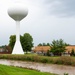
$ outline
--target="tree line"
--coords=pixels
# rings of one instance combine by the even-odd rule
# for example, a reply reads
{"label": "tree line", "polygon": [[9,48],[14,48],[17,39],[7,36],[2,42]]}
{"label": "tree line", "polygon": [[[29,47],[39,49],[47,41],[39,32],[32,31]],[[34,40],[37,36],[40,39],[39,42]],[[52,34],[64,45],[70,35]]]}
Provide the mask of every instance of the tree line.
{"label": "tree line", "polygon": [[[66,48],[65,50],[65,47],[71,45],[66,43],[65,44],[64,40],[60,39],[58,40],[53,40],[51,44],[49,43],[39,43],[38,46],[50,46],[51,47],[50,52],[48,49],[48,53],[51,52],[55,55],[61,55],[62,52],[65,52]],[[35,45],[33,43],[33,39],[31,35],[29,33],[25,33],[25,34],[22,35],[24,36],[20,35],[20,41],[24,52],[31,51],[31,48]],[[9,45],[12,49],[12,51],[16,40],[16,36],[15,35],[11,35],[9,41]],[[72,53],[74,53],[73,50]]]}
{"label": "tree line", "polygon": [[[51,44],[49,43],[39,43],[38,46],[50,46],[51,47],[50,52],[51,52],[55,55],[61,55],[62,52],[65,52],[65,46],[66,46],[70,45],[66,43],[61,39],[57,40],[53,40]],[[20,35],[20,40],[23,50],[23,51],[27,53],[27,51],[31,51],[31,48],[35,45],[33,43],[33,39],[31,35],[29,33],[25,33],[25,34],[22,35],[24,36]],[[12,51],[16,40],[16,36],[14,35],[12,35],[10,36],[9,45],[12,49]],[[49,52],[49,51],[48,50],[48,52]]]}
{"label": "tree line", "polygon": [[[65,42],[63,41],[65,40],[60,39],[58,40],[53,40],[52,43],[40,43],[36,46],[50,46],[50,48],[52,49],[48,50],[47,54],[49,54],[51,52],[55,55],[61,55],[61,53],[65,52],[66,48],[65,50],[65,47],[71,45]],[[23,50],[23,51],[27,53],[27,51],[31,51],[31,49],[34,45],[33,42],[33,38],[29,33],[25,33],[22,35],[20,35],[20,40]],[[16,35],[11,35],[9,39],[9,43],[8,46],[11,47],[9,48],[13,50],[14,45],[16,40]],[[75,57],[75,53],[73,48],[71,54],[72,55],[74,55]],[[7,45],[3,46],[0,46],[0,48],[5,48],[6,46]]]}
{"label": "tree line", "polygon": [[[39,43],[38,46],[51,46],[51,43]],[[65,42],[61,39],[57,40],[53,40],[52,42],[56,41],[54,42],[60,42],[62,40],[63,42]],[[66,46],[69,46],[70,44],[65,43]]]}

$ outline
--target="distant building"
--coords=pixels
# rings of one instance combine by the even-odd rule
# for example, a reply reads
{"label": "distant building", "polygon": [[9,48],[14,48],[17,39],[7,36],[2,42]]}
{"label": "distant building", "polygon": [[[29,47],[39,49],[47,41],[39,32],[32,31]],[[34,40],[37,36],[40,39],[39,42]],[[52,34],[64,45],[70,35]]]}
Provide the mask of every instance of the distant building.
{"label": "distant building", "polygon": [[[35,53],[48,53],[46,52],[52,48],[49,46],[38,46],[34,48],[33,51]],[[75,45],[69,45],[71,46],[66,46],[65,54],[70,54],[72,51],[73,49],[75,53]]]}
{"label": "distant building", "polygon": [[71,53],[73,49],[75,53],[75,45],[69,45],[71,46],[66,46],[66,53]]}
{"label": "distant building", "polygon": [[0,52],[4,52],[5,50],[2,48],[0,48]]}
{"label": "distant building", "polygon": [[10,47],[8,46],[2,46],[4,47],[0,47],[0,54],[11,54],[12,51]]}
{"label": "distant building", "polygon": [[47,51],[51,49],[50,46],[38,46],[34,48],[33,51],[33,52],[38,53],[47,53]]}

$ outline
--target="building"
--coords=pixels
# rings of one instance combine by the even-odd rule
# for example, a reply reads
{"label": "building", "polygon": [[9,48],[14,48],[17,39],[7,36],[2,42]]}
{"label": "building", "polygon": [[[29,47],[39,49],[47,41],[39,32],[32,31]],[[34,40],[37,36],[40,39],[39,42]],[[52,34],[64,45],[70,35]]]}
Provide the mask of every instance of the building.
{"label": "building", "polygon": [[71,46],[66,46],[66,53],[71,53],[73,49],[75,53],[75,45],[69,45]]}
{"label": "building", "polygon": [[10,47],[8,46],[2,46],[4,47],[0,47],[0,54],[11,54],[12,51]]}
{"label": "building", "polygon": [[[38,53],[48,53],[46,52],[52,48],[49,46],[38,46],[34,48],[33,51],[33,52]],[[66,46],[65,54],[66,52],[66,54],[70,54],[72,51],[73,49],[75,53],[75,45],[69,45],[71,46]]]}
{"label": "building", "polygon": [[50,46],[38,46],[34,48],[33,51],[33,52],[38,53],[47,53],[47,51],[51,49]]}

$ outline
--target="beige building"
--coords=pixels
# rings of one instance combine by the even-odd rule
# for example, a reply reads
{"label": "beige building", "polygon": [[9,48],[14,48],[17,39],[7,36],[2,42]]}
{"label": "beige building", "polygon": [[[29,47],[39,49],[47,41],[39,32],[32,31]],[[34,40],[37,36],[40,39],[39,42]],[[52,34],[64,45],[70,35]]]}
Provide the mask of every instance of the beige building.
{"label": "beige building", "polygon": [[[33,52],[37,53],[35,52],[43,52],[48,53],[46,52],[52,48],[49,46],[38,46],[34,48],[33,51]],[[70,52],[74,49],[75,52],[75,45],[70,45],[72,46],[66,46],[65,54],[66,53],[72,53]]]}
{"label": "beige building", "polygon": [[66,46],[66,53],[71,53],[73,49],[75,53],[75,45],[70,45],[72,46]]}
{"label": "beige building", "polygon": [[34,48],[33,51],[36,52],[43,52],[47,53],[48,50],[50,50],[50,46],[38,46]]}

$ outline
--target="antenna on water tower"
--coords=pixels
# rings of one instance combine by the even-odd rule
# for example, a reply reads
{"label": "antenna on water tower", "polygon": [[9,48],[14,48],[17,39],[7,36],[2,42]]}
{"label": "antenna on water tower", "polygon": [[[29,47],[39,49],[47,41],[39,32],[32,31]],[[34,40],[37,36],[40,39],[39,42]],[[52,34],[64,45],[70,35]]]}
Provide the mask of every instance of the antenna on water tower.
{"label": "antenna on water tower", "polygon": [[27,16],[28,12],[28,9],[22,4],[16,3],[8,9],[8,15],[13,19],[16,21],[16,39],[15,46],[14,46],[12,54],[24,54],[20,41],[20,21]]}

